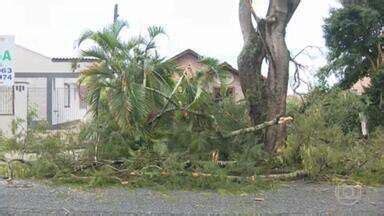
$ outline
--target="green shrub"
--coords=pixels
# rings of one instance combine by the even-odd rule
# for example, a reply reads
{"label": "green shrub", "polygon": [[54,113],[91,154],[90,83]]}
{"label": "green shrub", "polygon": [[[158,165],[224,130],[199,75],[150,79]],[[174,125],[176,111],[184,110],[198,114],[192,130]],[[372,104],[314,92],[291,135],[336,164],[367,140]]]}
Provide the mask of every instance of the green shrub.
{"label": "green shrub", "polygon": [[384,128],[378,127],[372,134],[369,141],[367,148],[364,152],[366,154],[360,153],[367,156],[364,159],[359,161],[358,165],[358,169],[353,173],[355,179],[364,183],[369,184],[384,184]]}
{"label": "green shrub", "polygon": [[46,159],[38,159],[32,163],[31,173],[32,175],[33,176],[37,178],[52,178],[56,175],[59,170],[59,167],[52,161],[50,161]]}
{"label": "green shrub", "polygon": [[286,146],[279,157],[283,159],[281,166],[292,167],[292,166],[307,170],[312,178],[322,178],[333,175],[352,176],[363,176],[373,170],[378,170],[382,162],[383,153],[382,149],[384,138],[378,132],[372,133],[370,139],[367,140],[361,137],[360,130],[359,113],[364,112],[366,107],[364,97],[360,97],[351,93],[335,89],[328,91],[322,91],[316,90],[309,95],[303,107],[293,109],[295,121],[290,128]]}
{"label": "green shrub", "polygon": [[369,98],[370,103],[368,108],[369,126],[371,130],[378,126],[384,126],[384,67],[382,67],[382,68],[378,70],[376,74],[374,74],[372,78],[370,87],[367,89],[365,95],[367,95]]}
{"label": "green shrub", "polygon": [[92,179],[89,184],[89,186],[94,187],[104,187],[109,185],[113,185],[121,182],[114,176],[113,170],[107,169],[104,168],[93,173],[91,177],[92,177]]}

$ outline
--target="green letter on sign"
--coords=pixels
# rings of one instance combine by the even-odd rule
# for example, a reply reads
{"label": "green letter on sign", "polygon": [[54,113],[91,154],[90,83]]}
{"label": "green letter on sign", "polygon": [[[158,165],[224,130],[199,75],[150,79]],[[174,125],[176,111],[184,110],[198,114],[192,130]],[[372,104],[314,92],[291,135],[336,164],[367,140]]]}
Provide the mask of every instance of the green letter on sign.
{"label": "green letter on sign", "polygon": [[8,50],[4,52],[3,59],[2,58],[3,62],[5,60],[11,61],[11,56]]}

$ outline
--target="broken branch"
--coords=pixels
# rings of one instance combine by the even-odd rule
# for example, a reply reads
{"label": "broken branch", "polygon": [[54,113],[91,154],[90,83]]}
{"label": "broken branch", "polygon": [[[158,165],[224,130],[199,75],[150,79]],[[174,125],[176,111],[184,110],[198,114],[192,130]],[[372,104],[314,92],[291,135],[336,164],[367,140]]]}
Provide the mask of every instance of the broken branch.
{"label": "broken branch", "polygon": [[[307,176],[308,176],[308,172],[304,170],[299,170],[289,173],[276,174],[266,175],[260,175],[250,176],[244,177],[246,176],[227,176],[227,178],[231,180],[244,181],[244,180],[254,182],[258,179],[273,180],[287,180],[303,178]],[[195,177],[211,177],[215,175],[208,173],[195,172],[192,172],[192,176]]]}
{"label": "broken branch", "polygon": [[292,117],[281,117],[270,121],[257,125],[253,127],[241,129],[234,131],[230,132],[230,133],[223,136],[224,138],[228,138],[236,136],[243,134],[254,132],[271,126],[279,124],[285,124],[290,122],[294,120],[293,119]]}

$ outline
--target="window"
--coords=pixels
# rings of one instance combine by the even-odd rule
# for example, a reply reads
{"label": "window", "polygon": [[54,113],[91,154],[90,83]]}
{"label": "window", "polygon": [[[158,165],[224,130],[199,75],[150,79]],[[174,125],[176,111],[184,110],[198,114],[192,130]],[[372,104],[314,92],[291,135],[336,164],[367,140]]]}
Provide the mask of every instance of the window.
{"label": "window", "polygon": [[234,95],[234,87],[228,87],[226,92],[226,96],[229,97],[233,97]]}
{"label": "window", "polygon": [[217,102],[222,100],[221,91],[220,87],[214,87],[213,90],[214,101],[215,101]]}
{"label": "window", "polygon": [[64,106],[65,108],[69,108],[70,106],[70,101],[71,103],[70,99],[71,93],[70,84],[65,83],[64,86]]}
{"label": "window", "polygon": [[14,91],[12,87],[0,87],[0,115],[13,115],[14,113]]}

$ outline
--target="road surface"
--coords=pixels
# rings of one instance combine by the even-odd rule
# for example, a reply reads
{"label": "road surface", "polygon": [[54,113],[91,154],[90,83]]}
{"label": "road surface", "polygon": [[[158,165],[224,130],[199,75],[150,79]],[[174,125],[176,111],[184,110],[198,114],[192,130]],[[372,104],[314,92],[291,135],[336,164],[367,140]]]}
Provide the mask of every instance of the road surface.
{"label": "road surface", "polygon": [[89,190],[59,186],[51,186],[31,181],[17,181],[12,184],[0,180],[0,215],[119,215],[144,214],[167,215],[171,214],[178,215],[191,214],[195,215],[240,214],[244,215],[267,214],[300,215],[384,215],[384,187],[379,188],[363,187],[349,187],[345,186],[339,187],[327,184],[306,183],[302,181],[293,182],[278,186],[277,189],[261,192],[257,194],[227,195],[210,192],[191,192],[183,191],[161,192],[144,189],[130,190],[122,188],[93,189]]}

